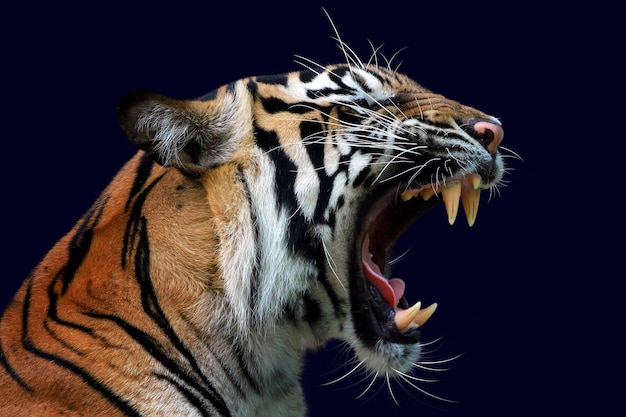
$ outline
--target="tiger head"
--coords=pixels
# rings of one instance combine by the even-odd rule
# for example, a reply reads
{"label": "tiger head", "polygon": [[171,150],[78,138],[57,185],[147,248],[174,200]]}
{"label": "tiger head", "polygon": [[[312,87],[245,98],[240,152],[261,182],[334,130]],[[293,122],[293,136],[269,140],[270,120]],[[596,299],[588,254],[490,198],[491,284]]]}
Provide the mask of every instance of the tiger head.
{"label": "tiger head", "polygon": [[498,119],[429,91],[403,74],[379,66],[342,64],[271,76],[259,76],[241,79],[194,100],[177,100],[142,91],[122,99],[118,108],[119,123],[131,141],[161,165],[179,170],[191,182],[203,184],[212,214],[221,220],[210,237],[214,242],[207,257],[216,257],[215,273],[195,280],[211,280],[206,286],[222,303],[224,326],[241,343],[278,346],[295,345],[304,351],[334,337],[346,341],[370,370],[379,375],[404,374],[419,361],[421,327],[437,306],[422,307],[404,299],[404,280],[390,277],[389,262],[397,238],[424,212],[443,201],[450,224],[454,222],[461,205],[471,226],[475,220],[481,191],[493,189],[502,178],[504,168],[499,149],[504,134]]}

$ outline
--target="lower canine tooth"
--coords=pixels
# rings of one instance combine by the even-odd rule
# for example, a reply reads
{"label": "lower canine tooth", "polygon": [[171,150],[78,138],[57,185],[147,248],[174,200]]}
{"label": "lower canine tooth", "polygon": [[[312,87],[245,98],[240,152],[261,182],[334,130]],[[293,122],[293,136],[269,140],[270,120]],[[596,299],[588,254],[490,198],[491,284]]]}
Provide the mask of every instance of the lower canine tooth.
{"label": "lower canine tooth", "polygon": [[459,200],[461,193],[461,183],[457,181],[444,187],[441,191],[444,202],[450,225],[454,224],[458,212]]}
{"label": "lower canine tooth", "polygon": [[417,302],[414,306],[404,310],[397,310],[394,319],[396,325],[399,330],[404,330],[408,328],[420,311],[421,306],[421,302]]}
{"label": "lower canine tooth", "polygon": [[422,326],[434,313],[437,307],[437,303],[434,303],[421,311],[421,302],[417,302],[415,305],[405,310],[397,310],[394,319],[397,328],[402,331],[411,328]]}

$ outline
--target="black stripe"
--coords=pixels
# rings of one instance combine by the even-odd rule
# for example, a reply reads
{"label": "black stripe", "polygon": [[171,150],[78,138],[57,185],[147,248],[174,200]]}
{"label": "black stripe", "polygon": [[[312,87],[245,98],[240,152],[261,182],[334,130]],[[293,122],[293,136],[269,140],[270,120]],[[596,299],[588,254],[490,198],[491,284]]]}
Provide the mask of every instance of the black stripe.
{"label": "black stripe", "polygon": [[[224,415],[229,416],[230,413],[223,399],[210,383],[200,368],[195,358],[178,336],[173,329],[160,306],[149,275],[150,267],[150,247],[147,228],[147,220],[142,215],[138,232],[139,236],[135,257],[135,275],[140,286],[141,290],[142,305],[145,313],[158,325],[161,330],[179,352],[185,357],[200,380],[205,382],[208,388],[204,389],[196,383],[197,389],[213,402],[214,406]],[[175,373],[179,372],[179,367],[175,365],[172,369],[170,364],[170,369]]]}
{"label": "black stripe", "polygon": [[259,100],[265,111],[271,114],[275,114],[281,112],[288,112],[294,114],[302,114],[311,112],[313,110],[324,112],[324,107],[319,106],[306,102],[288,103],[276,97],[259,97]]}
{"label": "black stripe", "polygon": [[176,387],[178,391],[182,393],[185,398],[187,399],[188,403],[192,405],[199,411],[202,416],[210,417],[215,416],[210,410],[207,410],[205,402],[203,401],[203,397],[199,396],[198,394],[177,381],[176,379],[164,374],[156,373],[152,373],[156,377],[162,379],[166,381],[170,384]]}
{"label": "black stripe", "polygon": [[304,305],[305,311],[304,316],[304,320],[309,323],[312,328],[315,323],[319,321],[322,314],[319,302],[311,297],[310,293],[306,292],[303,296]]}
{"label": "black stripe", "polygon": [[138,165],[137,166],[134,180],[126,202],[125,211],[128,211],[130,204],[132,200],[139,192],[143,187],[150,176],[154,165],[154,162],[152,158],[150,158],[148,154],[144,153],[141,157]]}
{"label": "black stripe", "polygon": [[[42,324],[47,333],[60,344],[64,346],[67,349],[78,355],[82,356],[83,353],[68,343],[63,337],[59,337],[49,326],[50,321],[45,320]],[[56,323],[63,326],[68,327],[82,331],[93,337],[94,335],[93,330],[84,326],[74,323],[63,320],[55,320],[55,324]]]}
{"label": "black stripe", "polygon": [[0,346],[0,364],[5,370],[8,375],[19,385],[25,390],[32,393],[36,391],[26,383],[9,363],[7,359],[1,344]]}
{"label": "black stripe", "polygon": [[299,72],[299,78],[302,83],[308,83],[315,79],[315,78],[320,74],[312,70],[303,70]]}
{"label": "black stripe", "polygon": [[83,217],[79,224],[76,232],[71,239],[67,249],[68,253],[68,260],[62,269],[60,270],[55,278],[55,281],[60,277],[62,284],[61,294],[65,293],[74,277],[76,272],[81,265],[90,248],[93,237],[93,228],[100,220],[108,199],[108,195],[98,199]]}
{"label": "black stripe", "polygon": [[216,89],[198,98],[199,101],[209,101],[213,100],[217,97],[218,89]]}
{"label": "black stripe", "polygon": [[[19,375],[17,371],[11,366],[1,343],[0,344],[0,363],[10,377],[16,382],[25,390],[33,394],[34,389],[27,384]],[[26,282],[32,280],[32,271],[25,281]]]}
{"label": "black stripe", "polygon": [[[142,208],[148,195],[154,186],[162,179],[165,174],[162,174],[146,187],[136,198],[130,213],[123,239],[123,245],[121,253],[121,264],[122,268],[126,268],[127,261],[129,254],[129,250],[133,247],[134,239],[137,234],[137,228],[139,227],[139,223],[142,216]],[[136,178],[136,182],[142,179]]]}
{"label": "black stripe", "polygon": [[288,82],[288,74],[278,74],[274,75],[259,76],[255,77],[255,81],[259,83],[275,85],[287,86]]}
{"label": "black stripe", "polygon": [[32,281],[28,283],[22,314],[22,337],[21,342],[24,349],[41,358],[67,370],[77,375],[89,386],[100,393],[114,406],[130,417],[143,417],[139,413],[132,408],[129,403],[117,395],[104,384],[99,381],[89,373],[70,361],[55,355],[46,352],[36,347],[34,343],[29,336],[28,325],[28,320],[30,313],[30,305],[32,290]]}

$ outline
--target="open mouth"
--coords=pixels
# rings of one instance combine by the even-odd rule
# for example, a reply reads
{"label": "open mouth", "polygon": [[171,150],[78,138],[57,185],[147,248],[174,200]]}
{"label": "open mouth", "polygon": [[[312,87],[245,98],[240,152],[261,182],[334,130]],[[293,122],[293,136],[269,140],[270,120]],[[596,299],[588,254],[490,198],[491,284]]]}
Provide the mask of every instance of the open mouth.
{"label": "open mouth", "polygon": [[470,227],[474,223],[477,212],[482,181],[479,174],[470,174],[463,177],[447,180],[445,185],[438,186],[433,184],[408,188],[404,191],[400,191],[395,187],[382,195],[371,204],[363,219],[363,230],[357,238],[356,269],[360,269],[363,279],[358,279],[353,292],[353,312],[356,330],[364,341],[374,343],[381,339],[391,342],[408,344],[418,342],[421,336],[419,328],[431,317],[437,307],[435,303],[423,309],[419,301],[411,306],[404,297],[405,282],[398,278],[388,278],[389,262],[395,243],[414,221],[431,208],[443,200],[450,225],[454,223],[461,203]]}

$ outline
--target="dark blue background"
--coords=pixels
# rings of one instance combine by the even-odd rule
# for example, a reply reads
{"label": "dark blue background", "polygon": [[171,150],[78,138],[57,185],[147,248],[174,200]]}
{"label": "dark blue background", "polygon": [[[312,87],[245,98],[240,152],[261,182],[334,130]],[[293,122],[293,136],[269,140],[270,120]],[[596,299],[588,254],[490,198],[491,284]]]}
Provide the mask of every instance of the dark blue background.
{"label": "dark blue background", "polygon": [[[345,348],[332,344],[327,350],[311,356],[304,376],[311,416],[340,415],[339,409],[350,408],[350,415],[488,416],[602,410],[615,395],[601,374],[617,372],[618,363],[611,353],[618,343],[619,330],[609,326],[613,318],[625,316],[618,308],[620,291],[612,287],[625,277],[617,262],[624,256],[622,210],[615,196],[622,184],[611,170],[619,166],[623,119],[611,116],[616,84],[610,82],[620,50],[611,46],[617,35],[610,12],[599,16],[600,5],[544,10],[542,4],[414,1],[326,5],[344,40],[364,58],[371,54],[368,39],[388,56],[407,46],[397,59],[403,71],[430,89],[499,117],[505,126],[505,146],[522,155],[523,161],[509,160],[508,185],[489,202],[484,194],[476,225],[468,229],[461,215],[455,227],[450,227],[440,206],[415,225],[398,246],[414,248],[396,270],[407,282],[407,298],[441,305],[424,330],[425,341],[439,339],[429,357],[435,360],[463,354],[446,372],[423,376],[441,381],[420,387],[458,403],[440,402],[407,387],[394,386],[399,408],[381,382],[357,400],[367,383],[358,377],[322,387],[344,373]],[[296,70],[295,53],[325,64],[344,61],[319,1],[272,6],[234,2],[213,6],[178,1],[174,3],[97,2],[75,7],[30,4],[6,10],[2,18],[2,135],[0,149],[3,165],[1,217],[4,244],[0,308],[4,307],[30,270],[75,222],[134,151],[117,126],[114,109],[119,98],[134,89],[148,89],[180,99],[199,96],[240,77]]]}

